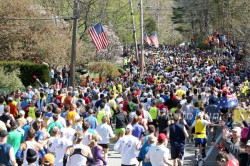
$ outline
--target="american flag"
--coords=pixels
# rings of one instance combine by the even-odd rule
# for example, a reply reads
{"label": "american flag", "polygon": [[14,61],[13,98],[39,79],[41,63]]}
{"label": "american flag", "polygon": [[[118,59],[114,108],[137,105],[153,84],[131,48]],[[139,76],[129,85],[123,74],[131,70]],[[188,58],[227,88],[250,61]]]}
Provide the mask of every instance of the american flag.
{"label": "american flag", "polygon": [[151,43],[151,41],[147,34],[144,34],[144,40],[149,46]]}
{"label": "american flag", "polygon": [[160,47],[159,46],[158,37],[156,33],[154,33],[150,38],[150,39],[156,48]]}
{"label": "american flag", "polygon": [[88,30],[91,37],[96,47],[97,51],[107,48],[108,44],[108,39],[104,31],[101,23],[99,22],[96,24]]}

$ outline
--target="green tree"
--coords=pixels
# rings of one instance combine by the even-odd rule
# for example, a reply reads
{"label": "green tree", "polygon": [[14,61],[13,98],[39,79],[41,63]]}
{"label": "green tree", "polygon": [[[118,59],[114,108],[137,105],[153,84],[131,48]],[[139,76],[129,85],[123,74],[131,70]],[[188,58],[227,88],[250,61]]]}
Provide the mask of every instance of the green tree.
{"label": "green tree", "polygon": [[90,73],[99,74],[99,76],[100,78],[105,77],[111,77],[109,78],[113,79],[117,78],[120,74],[120,73],[117,66],[114,65],[108,62],[93,62],[89,64],[88,68]]}
{"label": "green tree", "polygon": [[158,30],[157,27],[156,21],[152,18],[147,18],[145,21],[145,32],[149,33],[147,34],[152,34]]}
{"label": "green tree", "polygon": [[69,56],[71,43],[71,39],[66,27],[67,25],[61,20],[32,20],[30,19],[45,18],[52,18],[54,15],[48,10],[44,8],[38,4],[33,0],[14,0],[8,1],[0,0],[0,17],[9,18],[29,18],[22,20],[10,20],[8,19],[0,21],[0,60],[26,60],[40,63],[45,62],[49,64],[65,64],[69,63]]}
{"label": "green tree", "polygon": [[19,77],[20,75],[20,70],[17,69],[10,72],[5,71],[3,67],[0,67],[0,85],[1,89],[0,90],[2,91],[6,91],[10,92],[11,91],[15,91],[15,90],[24,88],[24,86],[21,81]]}

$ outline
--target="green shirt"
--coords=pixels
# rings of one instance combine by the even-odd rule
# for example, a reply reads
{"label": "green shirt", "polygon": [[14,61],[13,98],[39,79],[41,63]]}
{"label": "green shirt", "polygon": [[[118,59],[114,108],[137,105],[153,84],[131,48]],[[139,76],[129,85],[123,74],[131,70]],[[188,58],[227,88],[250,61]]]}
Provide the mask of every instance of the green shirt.
{"label": "green shirt", "polygon": [[57,122],[50,123],[47,128],[47,130],[50,134],[52,137],[52,130],[51,129],[55,126],[57,126],[60,130],[62,127],[61,123],[60,123],[56,121]]}
{"label": "green shirt", "polygon": [[149,112],[153,120],[157,119],[158,114],[158,110],[157,107],[150,107]]}
{"label": "green shirt", "polygon": [[7,142],[9,144],[14,148],[14,153],[15,155],[18,150],[20,146],[23,141],[23,137],[22,133],[16,130],[13,130],[9,132],[9,136]]}
{"label": "green shirt", "polygon": [[99,125],[100,123],[101,125],[102,121],[103,116],[106,116],[107,115],[105,111],[106,110],[99,110],[97,114],[97,121]]}

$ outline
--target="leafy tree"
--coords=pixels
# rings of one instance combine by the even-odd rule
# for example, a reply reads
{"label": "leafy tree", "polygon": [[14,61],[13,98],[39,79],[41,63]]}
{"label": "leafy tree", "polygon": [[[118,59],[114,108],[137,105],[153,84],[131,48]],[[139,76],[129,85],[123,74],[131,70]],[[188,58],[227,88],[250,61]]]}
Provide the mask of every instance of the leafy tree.
{"label": "leafy tree", "polygon": [[20,89],[24,88],[24,86],[21,81],[19,77],[20,73],[21,72],[17,69],[10,72],[5,71],[3,67],[0,67],[0,84],[1,90],[14,91],[18,89]]}
{"label": "leafy tree", "polygon": [[36,1],[32,0],[14,0],[8,1],[0,0],[0,17],[8,18],[29,18],[23,20],[0,20],[0,60],[27,60],[41,63],[45,62],[49,64],[65,64],[69,63],[69,57],[70,53],[71,41],[70,36],[67,30],[65,22],[61,20],[34,20],[28,19],[30,18],[34,19],[39,18],[52,18],[53,14],[46,9],[39,5],[36,5]]}
{"label": "leafy tree", "polygon": [[155,20],[151,18],[147,18],[145,21],[145,30],[148,34],[152,34],[157,31],[157,25]]}
{"label": "leafy tree", "polygon": [[90,72],[95,74],[99,74],[99,76],[100,78],[105,77],[111,77],[109,78],[113,79],[117,78],[120,74],[120,73],[117,66],[114,65],[108,62],[93,62],[91,63],[90,63],[88,67],[89,71]]}

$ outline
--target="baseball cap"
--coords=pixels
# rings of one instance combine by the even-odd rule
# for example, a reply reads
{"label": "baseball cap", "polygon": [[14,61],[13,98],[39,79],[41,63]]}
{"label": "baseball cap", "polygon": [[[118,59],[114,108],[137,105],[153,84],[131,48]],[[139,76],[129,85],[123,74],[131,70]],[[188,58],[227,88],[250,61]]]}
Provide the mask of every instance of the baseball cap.
{"label": "baseball cap", "polygon": [[6,130],[2,130],[1,132],[0,130],[0,137],[7,137],[5,136],[9,135],[7,131]]}
{"label": "baseball cap", "polygon": [[32,122],[32,118],[31,117],[27,117],[27,119],[26,117],[27,123],[31,123]]}
{"label": "baseball cap", "polygon": [[26,157],[26,161],[27,159],[28,163],[32,163],[36,161],[38,156],[37,157],[37,152],[36,151],[32,149],[28,149],[27,152]]}
{"label": "baseball cap", "polygon": [[25,115],[25,113],[22,109],[19,113],[23,115]]}
{"label": "baseball cap", "polygon": [[165,113],[166,113],[166,108],[162,108],[160,112]]}
{"label": "baseball cap", "polygon": [[126,130],[131,131],[133,130],[133,126],[130,124],[126,126]]}
{"label": "baseball cap", "polygon": [[45,155],[43,159],[43,164],[46,166],[52,164],[54,164],[55,157],[53,156],[55,155],[53,155],[49,153]]}
{"label": "baseball cap", "polygon": [[158,136],[158,139],[156,140],[161,141],[165,141],[166,139],[166,135],[162,133],[161,132]]}
{"label": "baseball cap", "polygon": [[250,140],[248,140],[246,146],[250,146]]}
{"label": "baseball cap", "polygon": [[241,132],[241,128],[239,127],[235,127],[231,130],[237,132]]}

